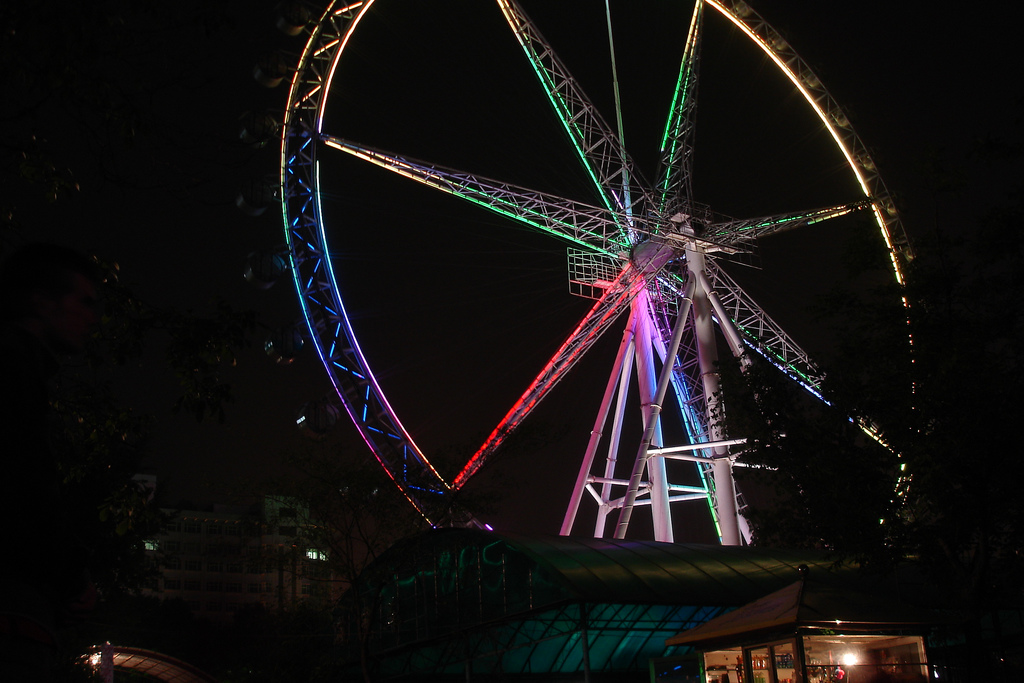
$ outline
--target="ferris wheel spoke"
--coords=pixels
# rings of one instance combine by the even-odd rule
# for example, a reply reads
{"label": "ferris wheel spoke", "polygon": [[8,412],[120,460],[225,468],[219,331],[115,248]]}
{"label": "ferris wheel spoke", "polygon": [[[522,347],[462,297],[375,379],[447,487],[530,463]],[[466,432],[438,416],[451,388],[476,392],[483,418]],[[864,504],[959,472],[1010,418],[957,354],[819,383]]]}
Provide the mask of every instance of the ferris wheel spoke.
{"label": "ferris wheel spoke", "polygon": [[721,309],[742,336],[747,345],[820,399],[823,374],[807,353],[730,277],[708,258],[706,270],[709,291],[713,291],[719,300]]}
{"label": "ferris wheel spoke", "polygon": [[[533,23],[515,0],[498,0],[498,5],[524,51],[557,115],[564,126],[606,207],[624,217],[632,216],[634,207],[647,195],[642,177],[619,138],[582,91],[575,80]],[[629,233],[631,229],[627,222],[620,225],[624,233]]]}
{"label": "ferris wheel spoke", "polygon": [[703,0],[696,0],[673,97],[661,144],[660,168],[657,186],[658,209],[663,212],[668,211],[675,201],[685,201],[692,199],[692,178],[693,136],[696,112],[701,30],[704,5]]}
{"label": "ferris wheel spoke", "polygon": [[802,227],[817,224],[846,215],[856,211],[871,208],[874,202],[870,199],[864,199],[856,202],[809,210],[748,219],[719,222],[707,226],[705,236],[710,244],[721,247],[739,247],[756,239]]}
{"label": "ferris wheel spoke", "polygon": [[455,170],[438,165],[409,159],[332,137],[324,137],[325,144],[383,168],[522,223],[585,247],[588,251],[601,253],[614,258],[630,248],[619,229],[620,216],[605,209],[580,202]]}
{"label": "ferris wheel spoke", "polygon": [[627,263],[615,280],[608,285],[601,296],[540,372],[530,385],[455,478],[452,485],[455,490],[460,489],[480,468],[490,455],[494,453],[507,437],[537,406],[550,391],[582,357],[628,306],[641,290],[643,281],[648,275],[644,268],[637,268]]}

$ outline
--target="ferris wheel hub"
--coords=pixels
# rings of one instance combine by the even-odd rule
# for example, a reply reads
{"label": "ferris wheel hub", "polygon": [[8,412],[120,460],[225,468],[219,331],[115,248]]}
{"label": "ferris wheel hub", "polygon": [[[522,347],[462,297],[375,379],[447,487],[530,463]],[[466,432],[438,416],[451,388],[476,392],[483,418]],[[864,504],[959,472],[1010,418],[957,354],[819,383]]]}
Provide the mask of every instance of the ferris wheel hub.
{"label": "ferris wheel hub", "polygon": [[634,267],[648,276],[653,276],[678,254],[678,250],[662,238],[657,237],[637,244],[633,249],[630,259]]}

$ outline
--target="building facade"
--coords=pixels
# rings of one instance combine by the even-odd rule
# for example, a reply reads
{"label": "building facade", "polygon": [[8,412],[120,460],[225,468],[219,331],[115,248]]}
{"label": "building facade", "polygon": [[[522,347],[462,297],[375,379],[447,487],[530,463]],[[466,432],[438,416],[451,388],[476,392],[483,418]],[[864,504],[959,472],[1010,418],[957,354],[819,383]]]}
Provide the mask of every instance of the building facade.
{"label": "building facade", "polygon": [[159,568],[159,575],[146,592],[162,599],[182,599],[196,616],[215,622],[228,622],[239,609],[260,604],[269,611],[290,610],[302,604],[328,605],[338,596],[330,570],[327,553],[312,544],[314,525],[302,508],[293,501],[268,497],[254,507],[215,505],[205,510],[164,510],[171,518],[158,537],[149,544],[148,551]]}

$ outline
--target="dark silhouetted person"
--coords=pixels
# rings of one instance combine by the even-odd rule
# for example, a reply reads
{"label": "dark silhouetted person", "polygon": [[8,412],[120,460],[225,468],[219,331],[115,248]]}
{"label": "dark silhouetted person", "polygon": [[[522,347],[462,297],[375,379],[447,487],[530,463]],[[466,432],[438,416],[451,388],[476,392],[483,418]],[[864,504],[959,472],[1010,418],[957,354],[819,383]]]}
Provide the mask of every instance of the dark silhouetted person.
{"label": "dark silhouetted person", "polygon": [[0,496],[0,519],[6,525],[0,558],[0,681],[58,681],[59,630],[71,614],[95,603],[95,593],[88,575],[88,553],[69,531],[72,512],[62,508],[61,481],[53,452],[49,385],[59,371],[58,358],[82,350],[97,320],[97,269],[91,261],[73,250],[49,245],[27,245],[11,252],[0,268]]}

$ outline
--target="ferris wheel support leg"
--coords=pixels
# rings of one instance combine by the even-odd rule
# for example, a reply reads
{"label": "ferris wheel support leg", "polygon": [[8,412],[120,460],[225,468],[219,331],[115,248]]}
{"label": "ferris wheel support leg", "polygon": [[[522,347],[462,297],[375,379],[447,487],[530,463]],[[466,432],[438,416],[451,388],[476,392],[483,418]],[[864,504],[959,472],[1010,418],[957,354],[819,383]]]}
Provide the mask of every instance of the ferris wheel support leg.
{"label": "ferris wheel support leg", "polygon": [[[698,358],[704,391],[707,401],[708,441],[724,441],[724,408],[719,395],[720,383],[718,367],[718,356],[712,314],[711,292],[705,288],[706,278],[701,278],[704,268],[704,255],[698,251],[688,249],[686,254],[688,268],[693,279],[697,284],[693,297],[694,325],[698,351]],[[712,450],[715,460],[712,470],[715,487],[715,506],[721,533],[721,540],[724,545],[741,545],[735,484],[733,478],[732,465],[727,448],[719,447]]]}
{"label": "ferris wheel support leg", "polygon": [[683,333],[689,315],[696,282],[695,278],[690,278],[681,304],[678,311],[664,365],[660,374],[654,400],[651,405],[652,418],[647,421],[643,438],[639,447],[616,527],[615,538],[620,539],[624,538],[631,516],[633,507],[636,500],[644,470],[650,457],[649,450],[657,425],[657,418],[660,414],[662,404],[674,371],[674,360],[677,356]]}
{"label": "ferris wheel support leg", "polygon": [[[701,271],[699,275],[699,282],[707,293],[713,309],[718,320],[719,326],[725,336],[731,352],[735,358],[739,361],[741,372],[746,372],[752,363],[745,344],[732,319],[728,314],[718,294],[711,286],[705,272]],[[748,522],[742,514],[738,514],[737,519],[740,537],[749,543],[751,537],[751,533]],[[738,494],[734,491],[738,503]]]}
{"label": "ferris wheel support leg", "polygon": [[[638,323],[638,337],[636,361],[639,391],[645,430],[653,426],[647,447],[661,448],[664,444],[660,417],[663,399],[657,397],[659,379],[656,368],[653,342],[656,337],[654,325],[651,315],[647,293],[643,292],[634,302]],[[649,481],[650,499],[654,536],[657,541],[674,542],[669,501],[669,493],[666,466],[663,457],[647,458],[646,465]]]}
{"label": "ferris wheel support leg", "polygon": [[[561,526],[560,535],[570,535],[592,469],[594,457],[601,440],[610,409],[612,399],[619,387],[619,406],[622,402],[622,378],[629,375],[628,364],[632,361],[636,320],[635,313],[632,313],[625,330],[620,345],[599,409],[572,495]],[[601,507],[603,511],[607,506],[609,485],[605,483]],[[609,451],[610,466],[614,471],[614,451]],[[620,431],[621,418],[615,421],[614,432]],[[618,440],[613,432],[613,443]],[[612,476],[606,473],[606,478]]]}
{"label": "ferris wheel support leg", "polygon": [[720,297],[711,286],[706,273],[702,271],[699,275],[699,281],[701,286],[707,294],[714,312],[717,317],[720,328],[726,338],[727,343],[733,356],[740,362],[741,370],[745,371],[752,364],[741,336],[721,301]]}
{"label": "ferris wheel support leg", "polygon": [[604,474],[605,480],[601,486],[601,503],[599,507],[595,524],[595,538],[605,538],[607,531],[607,518],[612,509],[610,502],[612,491],[611,481],[614,477],[617,463],[617,457],[621,441],[622,428],[628,402],[628,394],[635,354],[636,343],[635,338],[635,328],[633,328],[633,339],[622,365],[611,435],[609,440]]}

